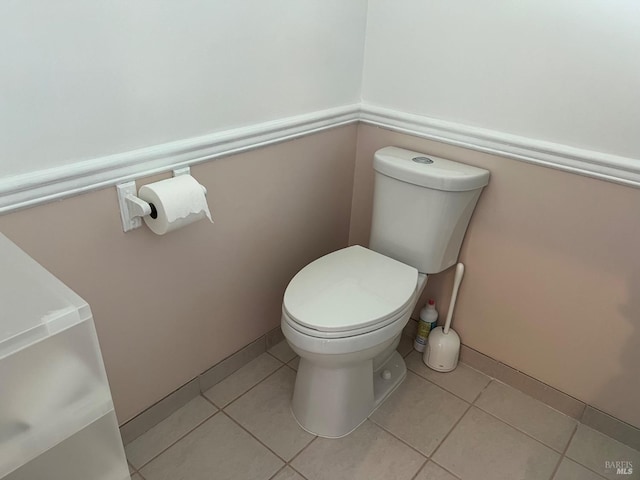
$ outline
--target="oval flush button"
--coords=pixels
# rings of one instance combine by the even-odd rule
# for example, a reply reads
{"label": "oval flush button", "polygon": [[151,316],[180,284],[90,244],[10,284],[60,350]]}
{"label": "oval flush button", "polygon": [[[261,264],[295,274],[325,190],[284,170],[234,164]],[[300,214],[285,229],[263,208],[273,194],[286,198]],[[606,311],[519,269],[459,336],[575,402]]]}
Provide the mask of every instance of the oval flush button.
{"label": "oval flush button", "polygon": [[426,164],[431,164],[435,162],[430,158],[425,156],[418,156],[420,157],[416,157],[412,158],[412,161],[417,163]]}

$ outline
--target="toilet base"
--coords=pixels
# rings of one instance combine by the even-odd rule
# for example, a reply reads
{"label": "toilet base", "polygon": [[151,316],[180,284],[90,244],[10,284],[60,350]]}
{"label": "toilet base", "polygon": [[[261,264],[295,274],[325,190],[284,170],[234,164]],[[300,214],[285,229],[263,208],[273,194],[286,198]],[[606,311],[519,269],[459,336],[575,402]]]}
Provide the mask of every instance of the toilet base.
{"label": "toilet base", "polygon": [[406,376],[406,366],[404,360],[397,351],[393,351],[388,360],[375,371],[373,371],[373,360],[360,361],[353,365],[331,368],[312,364],[303,358],[300,359],[291,407],[293,416],[301,427],[312,434],[327,438],[339,438],[347,435],[357,428],[401,383]]}
{"label": "toilet base", "polygon": [[373,373],[374,393],[374,405],[371,413],[400,385],[407,375],[406,365],[401,355],[395,350],[389,359],[378,371]]}

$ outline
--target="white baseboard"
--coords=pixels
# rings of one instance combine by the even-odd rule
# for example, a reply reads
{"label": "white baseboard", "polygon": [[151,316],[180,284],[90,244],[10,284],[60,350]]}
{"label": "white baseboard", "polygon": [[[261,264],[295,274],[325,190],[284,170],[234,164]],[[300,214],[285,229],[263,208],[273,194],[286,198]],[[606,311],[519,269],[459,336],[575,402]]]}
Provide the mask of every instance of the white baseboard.
{"label": "white baseboard", "polygon": [[178,141],[15,176],[0,178],[0,214],[114,185],[146,176],[204,162],[219,157],[261,147],[359,121],[415,136],[557,169],[634,187],[640,187],[640,159],[627,158],[443,121],[363,103],[343,106],[215,133],[200,137]]}

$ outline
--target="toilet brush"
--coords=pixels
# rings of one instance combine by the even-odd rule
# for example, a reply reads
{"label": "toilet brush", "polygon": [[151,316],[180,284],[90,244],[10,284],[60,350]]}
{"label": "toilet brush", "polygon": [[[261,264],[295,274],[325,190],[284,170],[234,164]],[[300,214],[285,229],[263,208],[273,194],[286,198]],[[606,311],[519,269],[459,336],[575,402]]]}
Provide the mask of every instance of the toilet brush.
{"label": "toilet brush", "polygon": [[464,273],[464,264],[458,263],[456,267],[453,290],[449,308],[446,320],[444,327],[437,327],[429,333],[426,346],[423,357],[423,362],[432,369],[441,372],[448,372],[455,369],[458,362],[460,347],[460,339],[457,333],[450,327],[459,287]]}

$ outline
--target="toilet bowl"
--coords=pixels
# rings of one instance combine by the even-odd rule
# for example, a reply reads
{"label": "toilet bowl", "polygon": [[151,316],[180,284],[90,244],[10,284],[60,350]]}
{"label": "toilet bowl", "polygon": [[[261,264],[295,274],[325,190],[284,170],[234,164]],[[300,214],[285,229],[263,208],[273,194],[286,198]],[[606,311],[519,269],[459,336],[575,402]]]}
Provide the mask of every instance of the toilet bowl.
{"label": "toilet bowl", "polygon": [[396,351],[400,336],[426,283],[426,275],[418,273],[416,269],[360,246],[352,246],[322,257],[301,270],[290,283],[285,294],[281,326],[287,341],[300,358],[292,403],[292,412],[301,427],[317,435],[332,438],[337,438],[348,434],[360,425],[383,400],[399,385],[406,375],[406,368],[403,360]]}
{"label": "toilet bowl", "polygon": [[333,252],[312,262],[295,275],[286,289],[283,301],[281,327],[287,341],[300,358],[291,406],[292,413],[302,428],[319,436],[337,438],[348,434],[360,425],[399,385],[406,376],[404,359],[395,351],[401,334],[425,286],[428,274],[440,272],[455,264],[470,219],[483,187],[488,184],[489,172],[483,169],[394,147],[386,147],[377,151],[374,157],[375,181],[371,231],[368,248],[356,245]]}

